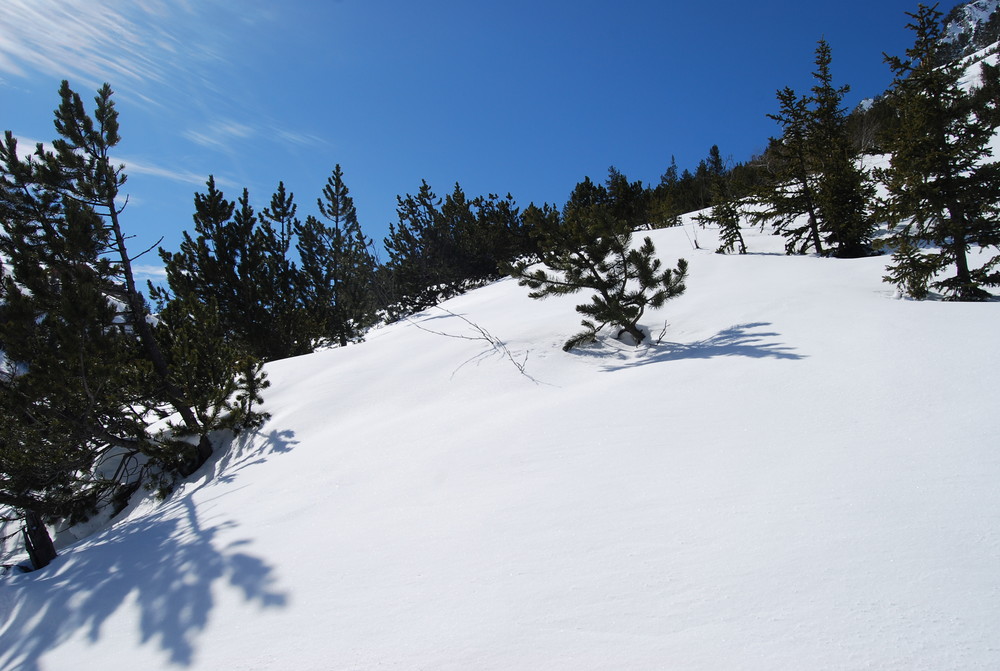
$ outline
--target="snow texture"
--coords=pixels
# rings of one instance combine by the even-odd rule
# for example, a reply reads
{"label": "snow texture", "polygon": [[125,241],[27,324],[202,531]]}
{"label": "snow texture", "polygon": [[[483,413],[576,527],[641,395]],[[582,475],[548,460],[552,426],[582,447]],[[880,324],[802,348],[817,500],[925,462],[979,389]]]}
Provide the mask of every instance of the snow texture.
{"label": "snow texture", "polygon": [[[0,585],[0,668],[30,671],[130,669],[190,668],[202,670],[465,669],[1000,669],[1000,429],[992,415],[1000,402],[1000,305],[900,300],[881,281],[887,257],[848,260],[783,256],[783,240],[747,230],[750,256],[716,256],[716,232],[695,227],[687,225],[650,233],[665,264],[683,255],[691,262],[688,292],[642,320],[656,342],[634,348],[610,339],[568,355],[559,347],[578,327],[574,296],[535,301],[509,279],[446,302],[443,307],[371,333],[366,343],[270,364],[266,406],[273,418],[258,432],[227,446],[165,503],[143,500],[107,528],[68,548],[43,572],[7,576]],[[459,315],[500,339],[533,382]]]}

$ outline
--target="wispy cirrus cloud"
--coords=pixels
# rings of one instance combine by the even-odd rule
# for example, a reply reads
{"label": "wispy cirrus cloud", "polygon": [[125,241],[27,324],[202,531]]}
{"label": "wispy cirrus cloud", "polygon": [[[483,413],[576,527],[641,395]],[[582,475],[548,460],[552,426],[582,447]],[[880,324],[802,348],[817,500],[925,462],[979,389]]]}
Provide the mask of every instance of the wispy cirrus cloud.
{"label": "wispy cirrus cloud", "polygon": [[231,150],[235,142],[252,138],[260,138],[267,141],[302,147],[314,147],[327,144],[326,139],[314,134],[281,127],[276,123],[268,123],[252,125],[227,119],[214,121],[196,129],[189,129],[181,133],[185,138],[199,145],[213,149]]}
{"label": "wispy cirrus cloud", "polygon": [[[266,25],[275,20],[276,9],[267,0],[244,0],[234,5],[225,0],[0,0],[0,83],[41,74],[73,80],[76,91],[110,81],[120,97],[145,108],[159,108],[167,122],[173,121],[172,133],[203,148],[238,155],[246,149],[248,140],[276,143],[298,148],[324,144],[318,136],[256,116],[243,118],[244,107],[234,103],[227,83],[239,66],[236,49],[241,32],[226,31],[222,26]],[[187,158],[163,161],[162,151],[154,161],[140,155],[126,160],[128,174],[145,175],[201,186],[206,175],[176,167]],[[34,142],[21,142],[25,152],[33,150]],[[194,126],[198,117],[206,121]]]}
{"label": "wispy cirrus cloud", "polygon": [[249,125],[230,120],[215,121],[202,129],[196,130],[190,129],[182,133],[184,137],[202,146],[213,148],[228,148],[233,140],[245,139],[256,135],[259,131]]}
{"label": "wispy cirrus cloud", "polygon": [[314,134],[295,131],[279,128],[273,130],[274,137],[280,141],[300,146],[313,147],[320,145],[327,144],[326,140]]}
{"label": "wispy cirrus cloud", "polygon": [[117,160],[125,165],[126,174],[137,174],[165,178],[173,181],[200,186],[204,185],[207,176],[193,171],[180,169],[173,169],[130,158],[118,158]]}
{"label": "wispy cirrus cloud", "polygon": [[170,10],[192,12],[192,6],[184,2],[168,4],[162,0],[103,0],[4,0],[0,5],[0,71],[22,76],[29,68],[59,77],[80,78],[93,85],[102,81],[139,80],[162,81],[172,59],[163,56],[179,52],[182,44],[178,36],[169,31],[170,22],[162,20]]}
{"label": "wispy cirrus cloud", "polygon": [[[125,165],[125,174],[153,176],[168,179],[172,181],[200,186],[204,185],[207,176],[190,170],[170,168],[140,159],[118,156],[113,156],[112,161],[116,164]],[[18,146],[18,154],[23,158],[27,158],[35,153],[39,141],[24,136],[15,136]],[[42,142],[43,149],[48,152],[51,148],[48,143]]]}

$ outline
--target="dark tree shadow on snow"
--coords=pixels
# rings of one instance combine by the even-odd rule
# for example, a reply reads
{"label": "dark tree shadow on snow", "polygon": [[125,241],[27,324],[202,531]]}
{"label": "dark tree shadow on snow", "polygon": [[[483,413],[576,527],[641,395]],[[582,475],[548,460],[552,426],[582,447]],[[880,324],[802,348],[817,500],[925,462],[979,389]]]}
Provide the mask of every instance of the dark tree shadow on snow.
{"label": "dark tree shadow on snow", "polygon": [[212,469],[212,474],[208,481],[232,482],[240,471],[250,466],[264,463],[269,455],[290,452],[298,443],[292,430],[279,431],[272,430],[268,432],[249,432],[240,435],[231,442],[228,450],[217,458],[210,461],[206,466]]}
{"label": "dark tree shadow on snow", "polygon": [[81,633],[93,642],[101,639],[110,617],[121,608],[134,609],[138,617],[138,634],[142,643],[158,646],[172,665],[188,666],[194,661],[197,639],[208,623],[215,603],[214,595],[225,589],[238,592],[250,608],[271,609],[286,606],[289,597],[279,589],[271,565],[249,552],[250,538],[219,544],[218,533],[236,525],[214,514],[208,520],[199,515],[193,494],[216,482],[229,482],[247,465],[263,460],[268,453],[288,451],[295,444],[290,431],[267,436],[258,433],[255,440],[233,441],[230,450],[206,464],[214,473],[202,470],[193,478],[206,478],[204,482],[178,491],[150,514],[124,521],[63,552],[47,569],[9,579],[0,585],[0,669],[41,671],[40,658],[45,652]]}
{"label": "dark tree shadow on snow", "polygon": [[806,358],[790,348],[775,340],[781,334],[763,329],[772,325],[766,322],[757,322],[731,326],[706,339],[690,343],[683,343],[664,341],[654,342],[647,347],[640,347],[638,357],[634,348],[616,349],[614,358],[608,360],[607,347],[591,347],[572,351],[583,356],[596,356],[605,360],[605,370],[611,371],[664,362],[688,359],[707,359],[721,357],[771,358],[797,360]]}

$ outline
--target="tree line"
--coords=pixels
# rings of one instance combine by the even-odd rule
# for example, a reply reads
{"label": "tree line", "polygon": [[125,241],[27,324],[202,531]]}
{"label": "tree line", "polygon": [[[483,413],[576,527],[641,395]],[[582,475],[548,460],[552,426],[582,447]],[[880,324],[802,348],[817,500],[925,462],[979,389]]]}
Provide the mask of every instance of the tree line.
{"label": "tree line", "polygon": [[[733,166],[714,145],[694,171],[679,171],[673,159],[656,186],[632,181],[612,166],[601,184],[584,177],[564,203],[518,206],[511,194],[468,196],[458,183],[443,199],[424,181],[414,193],[397,197],[397,217],[384,241],[385,261],[363,232],[341,166],[336,164],[315,204],[315,215],[300,216],[295,196],[280,182],[264,208],[256,209],[246,188],[232,201],[211,178],[194,197],[193,229],[184,233],[178,251],[158,250],[167,274],[165,286],[138,287],[124,229],[123,170],[109,156],[119,140],[117,114],[109,85],[98,90],[92,114],[65,81],[55,113],[56,140],[25,157],[8,131],[0,150],[0,503],[24,519],[26,545],[36,567],[55,556],[45,521],[82,519],[102,506],[120,507],[142,482],[168,490],[174,480],[193,473],[230,434],[258,427],[267,416],[260,406],[267,382],[262,363],[359,341],[371,326],[404,318],[465,290],[510,275],[529,288],[531,298],[592,291],[578,307],[584,329],[565,343],[567,351],[593,341],[609,325],[615,337],[643,343],[642,315],[686,291],[688,263],[665,267],[648,236],[634,245],[634,232],[679,225],[683,213],[701,210],[697,222],[719,227],[721,253],[748,253],[743,225],[767,227],[786,238],[786,251],[848,258],[892,251],[885,280],[918,299],[935,290],[954,300],[987,300],[987,287],[1000,285],[1000,256],[984,254],[1000,247],[1000,167],[990,161],[989,143],[1000,123],[998,69],[984,63],[979,87],[963,88],[963,64],[946,60],[940,12],[924,6],[910,16],[915,45],[903,56],[885,58],[895,76],[894,87],[871,106],[848,112],[843,101],[849,87],[833,83],[831,45],[820,39],[815,54],[814,86],[803,95],[789,88],[777,92],[777,110],[770,116],[782,131],[760,156]],[[864,165],[865,154],[891,153],[889,165],[874,171]]]}

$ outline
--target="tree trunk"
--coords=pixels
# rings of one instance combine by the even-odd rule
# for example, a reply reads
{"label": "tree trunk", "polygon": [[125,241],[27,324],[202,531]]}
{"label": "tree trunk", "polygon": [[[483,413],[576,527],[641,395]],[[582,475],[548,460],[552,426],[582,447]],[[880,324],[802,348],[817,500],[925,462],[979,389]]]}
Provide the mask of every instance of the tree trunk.
{"label": "tree trunk", "polygon": [[[113,195],[102,205],[107,209],[114,241],[112,249],[118,254],[125,282],[126,302],[130,312],[132,326],[135,328],[148,359],[168,396],[167,400],[181,416],[186,429],[192,433],[199,433],[203,430],[193,410],[183,400],[183,393],[171,379],[168,363],[147,319],[144,300],[137,288],[131,263],[118,217]],[[113,194],[117,193],[117,187],[109,187],[109,192]]]}
{"label": "tree trunk", "polygon": [[810,235],[817,253],[823,256],[824,252],[821,240],[817,218],[811,207],[808,216],[810,231]]}
{"label": "tree trunk", "polygon": [[186,462],[180,471],[181,477],[187,477],[191,475],[207,462],[213,451],[210,439],[206,435],[201,435],[196,450],[192,458]]}
{"label": "tree trunk", "polygon": [[645,336],[636,324],[629,324],[621,326],[619,333],[619,339],[623,333],[627,333],[633,338],[635,347],[641,344],[645,338]]}
{"label": "tree trunk", "polygon": [[24,535],[25,545],[34,570],[40,569],[48,565],[57,555],[53,542],[40,515],[32,510],[26,510],[25,515],[25,522]]}

